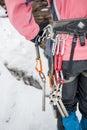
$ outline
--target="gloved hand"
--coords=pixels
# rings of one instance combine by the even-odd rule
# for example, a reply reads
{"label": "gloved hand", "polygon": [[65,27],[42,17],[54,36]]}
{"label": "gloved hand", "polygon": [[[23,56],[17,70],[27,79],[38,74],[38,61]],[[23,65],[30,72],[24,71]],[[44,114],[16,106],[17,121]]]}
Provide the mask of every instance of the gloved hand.
{"label": "gloved hand", "polygon": [[43,23],[38,26],[40,26],[40,30],[37,36],[32,40],[30,40],[36,44],[34,45],[41,45],[44,40],[45,40],[47,35],[45,30],[43,29],[50,23],[48,22],[44,23]]}

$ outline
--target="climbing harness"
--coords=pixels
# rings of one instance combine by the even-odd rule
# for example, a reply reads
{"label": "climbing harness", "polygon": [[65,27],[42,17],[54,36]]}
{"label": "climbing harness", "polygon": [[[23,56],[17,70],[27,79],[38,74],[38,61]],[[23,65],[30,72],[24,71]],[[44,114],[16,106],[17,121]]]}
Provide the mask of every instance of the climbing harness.
{"label": "climbing harness", "polygon": [[[59,21],[55,21],[54,20],[53,25],[49,25],[45,28],[48,32],[47,39],[50,39],[52,42],[52,56],[50,57],[48,57],[49,69],[48,74],[49,78],[49,82],[51,90],[49,97],[50,101],[50,105],[51,104],[53,108],[56,107],[60,113],[62,117],[68,117],[68,113],[62,101],[62,90],[64,83],[64,79],[68,80],[69,79],[72,67],[72,62],[74,54],[74,52],[76,45],[77,40],[79,37],[80,45],[83,46],[85,45],[85,38],[87,38],[87,19],[83,18],[81,19],[67,20]],[[71,52],[69,61],[68,68],[64,76],[63,77],[62,66],[62,62],[64,53],[64,49],[66,41],[67,40],[69,35],[73,36],[72,43]],[[40,65],[40,69],[39,70],[36,66],[36,69],[39,73],[40,77],[45,81],[46,81],[44,77],[45,77],[42,71],[42,62],[40,58],[39,50],[38,46],[36,46],[37,58],[37,63],[38,61]],[[43,97],[46,97],[45,93]],[[43,88],[45,88],[44,86]],[[44,102],[45,104],[45,101]]]}

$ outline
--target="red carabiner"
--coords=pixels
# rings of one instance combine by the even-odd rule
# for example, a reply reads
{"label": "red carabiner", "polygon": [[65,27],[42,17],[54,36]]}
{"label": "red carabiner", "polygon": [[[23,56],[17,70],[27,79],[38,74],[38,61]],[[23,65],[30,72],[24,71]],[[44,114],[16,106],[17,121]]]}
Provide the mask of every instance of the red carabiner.
{"label": "red carabiner", "polygon": [[58,56],[59,55],[55,54],[54,59],[54,70],[57,71],[58,71]]}
{"label": "red carabiner", "polygon": [[54,67],[55,71],[61,71],[62,69],[62,55],[59,53],[57,56],[55,53],[54,63]]}
{"label": "red carabiner", "polygon": [[62,70],[62,56],[59,52],[58,59],[58,64],[57,62],[58,67],[57,67],[59,72],[60,71]]}

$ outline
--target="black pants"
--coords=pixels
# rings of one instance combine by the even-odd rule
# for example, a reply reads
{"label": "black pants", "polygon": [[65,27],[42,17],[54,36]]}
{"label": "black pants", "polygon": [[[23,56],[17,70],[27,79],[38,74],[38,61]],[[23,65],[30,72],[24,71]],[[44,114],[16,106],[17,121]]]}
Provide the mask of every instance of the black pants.
{"label": "black pants", "polygon": [[[69,80],[65,80],[65,81],[62,92],[62,100],[65,106],[68,111],[76,111],[77,107],[77,103],[79,103],[79,109],[82,115],[87,118],[87,61],[74,61],[73,63],[71,72]],[[62,123],[62,119],[60,114],[58,114],[58,130],[64,130]],[[63,63],[63,71],[65,74],[66,69],[67,71],[68,62],[66,61],[64,62]]]}

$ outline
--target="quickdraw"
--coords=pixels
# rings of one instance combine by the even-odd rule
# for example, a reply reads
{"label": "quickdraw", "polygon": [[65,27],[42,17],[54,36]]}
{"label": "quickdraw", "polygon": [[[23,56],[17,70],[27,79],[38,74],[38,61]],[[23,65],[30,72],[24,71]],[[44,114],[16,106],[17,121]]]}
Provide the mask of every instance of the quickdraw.
{"label": "quickdraw", "polygon": [[54,85],[54,88],[52,88],[52,92],[50,94],[50,104],[57,107],[62,117],[67,117],[68,115],[68,113],[62,101],[62,89],[64,82],[63,74],[62,69],[62,62],[64,51],[65,42],[66,38],[60,38],[59,34],[58,36],[57,34],[56,38],[55,42],[56,41],[55,43],[52,43],[56,45],[53,45],[53,49],[51,50],[53,50],[54,62],[54,67],[53,76],[54,74],[53,78],[54,82],[53,81]]}
{"label": "quickdraw", "polygon": [[[42,61],[40,55],[39,46],[37,45],[35,45],[36,53],[36,64],[35,68],[37,72],[38,72],[43,83],[42,90],[42,110],[45,111],[45,103],[46,89],[46,78],[43,72],[42,67]],[[39,69],[38,67],[39,64]]]}

